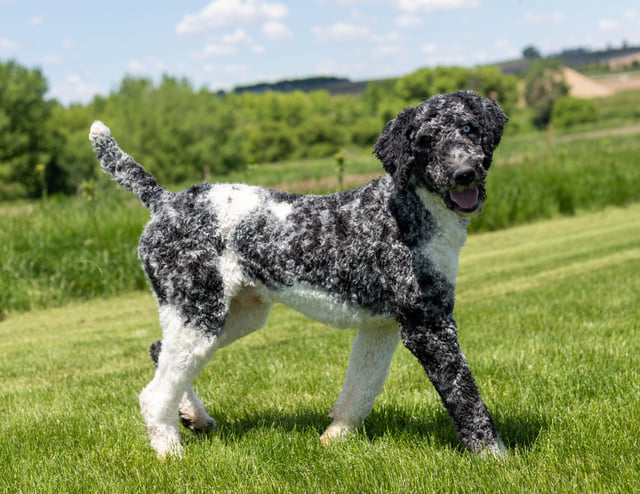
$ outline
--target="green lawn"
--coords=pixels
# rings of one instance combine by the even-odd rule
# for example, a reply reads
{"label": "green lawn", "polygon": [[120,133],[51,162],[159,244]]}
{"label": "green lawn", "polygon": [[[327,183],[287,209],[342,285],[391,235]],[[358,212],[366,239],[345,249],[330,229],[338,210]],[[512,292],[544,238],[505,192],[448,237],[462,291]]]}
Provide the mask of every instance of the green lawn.
{"label": "green lawn", "polygon": [[640,484],[640,365],[640,205],[627,207],[471,236],[462,256],[456,309],[461,342],[482,392],[511,455],[507,460],[479,459],[459,450],[450,420],[416,360],[402,347],[396,352],[388,381],[363,429],[345,442],[324,449],[317,438],[330,421],[325,416],[339,393],[346,368],[353,331],[333,331],[281,307],[275,307],[268,327],[219,352],[194,385],[210,414],[219,421],[219,431],[203,438],[184,433],[185,459],[158,462],[149,446],[137,403],[137,393],[153,375],[146,348],[159,334],[152,296],[141,292],[38,311],[11,313],[0,324],[0,416],[4,422],[0,440],[0,492],[314,492],[528,492],[637,492]]}

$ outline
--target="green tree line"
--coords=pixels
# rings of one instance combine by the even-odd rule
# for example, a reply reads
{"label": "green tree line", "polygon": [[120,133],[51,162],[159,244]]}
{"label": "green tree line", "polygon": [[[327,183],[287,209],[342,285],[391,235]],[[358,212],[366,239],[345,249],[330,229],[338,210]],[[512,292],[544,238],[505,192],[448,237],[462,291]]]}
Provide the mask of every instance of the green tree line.
{"label": "green tree line", "polygon": [[74,193],[82,182],[93,178],[96,173],[95,158],[86,138],[92,120],[101,119],[111,127],[122,145],[164,184],[216,178],[230,171],[241,169],[251,163],[271,162],[286,159],[330,156],[347,147],[371,147],[385,123],[396,115],[404,106],[416,104],[434,94],[469,88],[497,100],[509,114],[518,102],[518,79],[490,67],[467,68],[453,67],[424,68],[398,79],[372,83],[358,96],[333,96],[324,91],[282,93],[278,92],[218,94],[203,88],[194,88],[188,80],[166,76],[157,84],[148,79],[127,77],[107,96],[97,96],[89,103],[64,106],[54,100],[46,99],[47,81],[39,69],[28,69],[13,61],[0,64],[0,200],[24,197],[39,197],[46,193]]}

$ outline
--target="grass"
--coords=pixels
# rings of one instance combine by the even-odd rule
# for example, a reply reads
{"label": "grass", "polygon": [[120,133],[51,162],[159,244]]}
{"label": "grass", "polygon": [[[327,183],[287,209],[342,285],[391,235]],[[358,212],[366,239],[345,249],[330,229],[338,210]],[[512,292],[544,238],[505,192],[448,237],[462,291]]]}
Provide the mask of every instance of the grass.
{"label": "grass", "polygon": [[268,327],[219,352],[197,380],[195,388],[219,426],[218,432],[200,438],[184,433],[185,459],[159,463],[151,452],[137,406],[136,394],[153,375],[145,349],[158,335],[156,308],[149,294],[140,292],[14,315],[0,323],[0,414],[3,418],[3,432],[0,436],[0,492],[610,492],[637,492],[640,484],[640,396],[637,391],[640,317],[640,205],[471,236],[462,254],[456,309],[461,341],[482,392],[512,455],[504,461],[482,460],[460,452],[450,420],[416,360],[403,348],[396,352],[387,384],[364,428],[345,442],[323,449],[317,438],[329,421],[325,416],[339,393],[346,366],[353,331],[333,331],[281,307],[275,307]]}
{"label": "grass", "polygon": [[75,198],[56,198],[50,201],[0,209],[0,257],[2,261],[0,272],[0,315],[9,311],[64,304],[73,299],[109,295],[147,287],[144,275],[140,270],[136,250],[137,240],[150,214],[129,194],[121,191],[114,191],[94,203]]}

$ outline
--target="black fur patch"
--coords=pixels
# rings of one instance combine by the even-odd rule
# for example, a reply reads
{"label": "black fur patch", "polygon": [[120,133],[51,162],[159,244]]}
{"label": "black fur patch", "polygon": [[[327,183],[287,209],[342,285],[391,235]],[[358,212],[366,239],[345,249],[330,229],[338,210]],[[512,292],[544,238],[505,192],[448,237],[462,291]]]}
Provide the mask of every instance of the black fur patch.
{"label": "black fur patch", "polygon": [[176,308],[187,325],[201,330],[210,335],[219,334],[227,311],[223,301],[224,285],[218,269],[218,259],[224,248],[223,242],[217,230],[217,221],[206,196],[212,185],[205,184],[196,186],[174,195],[166,196],[166,201],[162,206],[158,205],[157,210],[141,235],[138,251],[148,277],[160,305],[170,304]]}

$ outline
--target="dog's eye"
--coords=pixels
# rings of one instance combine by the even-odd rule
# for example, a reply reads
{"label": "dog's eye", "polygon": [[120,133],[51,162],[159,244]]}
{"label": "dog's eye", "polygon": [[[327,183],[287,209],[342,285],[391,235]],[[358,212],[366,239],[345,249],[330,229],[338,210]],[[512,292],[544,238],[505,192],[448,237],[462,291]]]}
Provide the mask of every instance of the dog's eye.
{"label": "dog's eye", "polygon": [[468,125],[464,125],[461,130],[465,134],[470,134],[472,131],[473,130],[471,126],[467,124]]}

